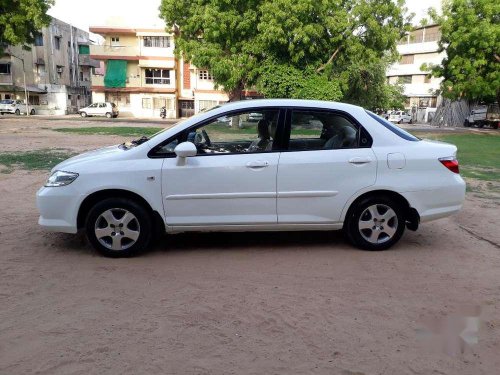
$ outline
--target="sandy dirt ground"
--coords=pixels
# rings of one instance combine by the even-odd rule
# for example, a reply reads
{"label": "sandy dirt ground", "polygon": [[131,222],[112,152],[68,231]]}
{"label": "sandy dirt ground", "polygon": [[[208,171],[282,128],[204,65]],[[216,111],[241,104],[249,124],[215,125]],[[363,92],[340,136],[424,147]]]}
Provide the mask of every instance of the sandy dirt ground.
{"label": "sandy dirt ground", "polygon": [[[389,251],[376,253],[360,251],[350,246],[339,233],[319,232],[231,234],[190,234],[165,237],[149,252],[138,258],[113,260],[100,257],[90,247],[83,236],[45,233],[38,227],[35,194],[46,178],[46,172],[17,170],[0,174],[0,374],[338,374],[342,375],[401,374],[497,374],[500,367],[500,233],[498,229],[500,201],[469,192],[463,212],[453,217],[422,225],[418,232],[407,231],[399,244]],[[67,126],[60,121],[0,119],[0,152],[58,147],[79,151],[125,141],[119,137],[70,135],[54,132],[49,128]],[[103,125],[76,121],[69,126]]]}

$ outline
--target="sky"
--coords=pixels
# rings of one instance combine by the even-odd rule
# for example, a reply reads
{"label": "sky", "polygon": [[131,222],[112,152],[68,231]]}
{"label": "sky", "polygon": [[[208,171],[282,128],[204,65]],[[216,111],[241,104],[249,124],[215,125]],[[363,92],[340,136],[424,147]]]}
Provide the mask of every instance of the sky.
{"label": "sky", "polygon": [[[162,23],[158,16],[158,10],[161,0],[142,0],[135,2],[124,0],[86,0],[83,2],[78,2],[78,6],[75,6],[75,0],[56,0],[54,5],[49,11],[50,15],[84,30],[88,30],[89,26],[104,26],[108,21],[113,20],[113,24],[121,24],[134,27],[162,27]],[[414,21],[416,23],[425,16],[429,7],[435,7],[440,4],[440,0],[405,0],[410,12],[416,13]]]}

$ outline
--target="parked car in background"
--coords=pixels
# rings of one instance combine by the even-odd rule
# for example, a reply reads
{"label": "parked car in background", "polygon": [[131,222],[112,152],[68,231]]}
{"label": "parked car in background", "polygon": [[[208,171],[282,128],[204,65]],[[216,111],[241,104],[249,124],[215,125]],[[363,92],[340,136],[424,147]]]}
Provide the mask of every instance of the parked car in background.
{"label": "parked car in background", "polygon": [[402,111],[393,111],[389,116],[388,120],[393,123],[401,124],[403,123],[407,123],[411,124],[412,122],[412,117],[409,113]]}
{"label": "parked car in background", "polygon": [[[146,248],[151,241],[155,228],[171,233],[195,231],[246,231],[343,230],[355,246],[370,250],[384,250],[398,242],[406,228],[416,230],[421,223],[449,216],[461,210],[465,195],[465,184],[459,173],[456,146],[446,143],[421,140],[363,108],[342,103],[300,100],[248,100],[227,104],[184,120],[174,127],[163,130],[150,138],[142,137],[134,141],[89,152],[64,161],[53,169],[45,185],[37,192],[37,205],[40,212],[39,225],[48,230],[70,233],[85,230],[92,245],[104,255],[114,257],[131,256]],[[255,133],[235,127],[229,130],[220,124],[229,118],[250,117],[261,117],[255,126]],[[307,126],[303,126],[303,118],[308,118]]]}
{"label": "parked car in background", "polygon": [[[2,100],[0,100],[0,113],[1,115],[6,114],[14,114],[18,115],[27,113],[28,108],[24,102],[20,100],[6,99]],[[35,110],[34,108],[30,108],[30,113],[31,115],[35,115]]]}
{"label": "parked car in background", "polygon": [[115,118],[119,116],[119,111],[115,103],[105,102],[98,103],[94,103],[85,108],[81,108],[78,112],[82,117],[93,116],[104,116],[108,118]]}
{"label": "parked car in background", "polygon": [[465,120],[464,125],[466,127],[476,126],[480,128],[485,126],[490,127],[494,129],[498,129],[500,122],[500,111],[498,102],[493,104],[477,106],[472,110]]}

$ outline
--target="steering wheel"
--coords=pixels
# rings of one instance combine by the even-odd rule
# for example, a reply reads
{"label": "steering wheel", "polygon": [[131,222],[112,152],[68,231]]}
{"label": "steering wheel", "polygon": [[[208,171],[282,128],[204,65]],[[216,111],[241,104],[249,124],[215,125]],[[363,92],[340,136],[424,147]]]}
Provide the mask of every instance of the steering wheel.
{"label": "steering wheel", "polygon": [[206,145],[206,146],[211,147],[212,145],[211,141],[206,131],[206,129],[205,131],[203,128],[202,133],[205,139]]}

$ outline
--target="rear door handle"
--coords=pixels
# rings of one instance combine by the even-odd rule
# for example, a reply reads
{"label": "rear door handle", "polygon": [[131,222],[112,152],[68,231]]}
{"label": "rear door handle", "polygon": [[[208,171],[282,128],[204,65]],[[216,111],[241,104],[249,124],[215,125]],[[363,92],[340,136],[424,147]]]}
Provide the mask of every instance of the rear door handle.
{"label": "rear door handle", "polygon": [[370,163],[372,160],[371,158],[367,157],[355,157],[350,159],[349,158],[349,163],[356,165],[361,165]]}
{"label": "rear door handle", "polygon": [[265,161],[251,161],[253,162],[248,162],[246,165],[247,168],[256,169],[265,168],[269,166],[269,162]]}

